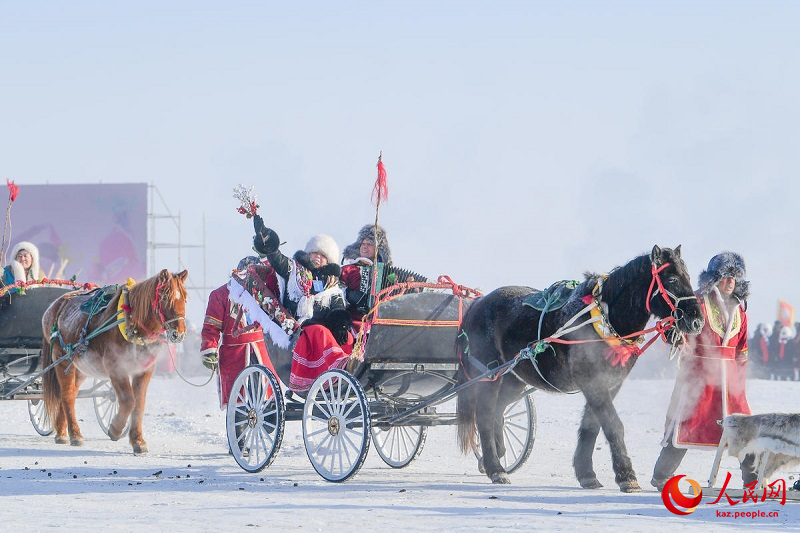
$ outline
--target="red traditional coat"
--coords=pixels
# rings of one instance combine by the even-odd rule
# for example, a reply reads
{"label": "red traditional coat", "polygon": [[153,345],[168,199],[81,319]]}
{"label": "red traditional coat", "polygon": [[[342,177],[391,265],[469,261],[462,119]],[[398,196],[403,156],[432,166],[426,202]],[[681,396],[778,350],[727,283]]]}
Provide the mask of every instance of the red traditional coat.
{"label": "red traditional coat", "polygon": [[259,363],[267,367],[277,376],[268,354],[264,339],[264,334],[261,327],[235,337],[232,333],[247,326],[244,316],[237,324],[239,306],[229,301],[227,285],[222,285],[210,294],[201,335],[201,355],[218,351],[219,371],[218,387],[221,408],[227,404],[233,383],[240,372],[249,365],[251,353]]}
{"label": "red traditional coat", "polygon": [[747,336],[747,317],[743,307],[739,305],[733,306],[728,320],[713,294],[699,295],[706,323],[700,334],[690,339],[688,349],[682,358],[667,417],[665,440],[672,438],[675,446],[681,448],[709,446],[718,446],[721,436],[721,426],[716,422],[731,414],[751,414],[745,392],[746,364],[748,355]]}
{"label": "red traditional coat", "polygon": [[292,354],[292,359],[289,388],[297,392],[303,392],[309,390],[316,378],[329,369],[339,368],[344,369],[350,359],[354,345],[354,337],[348,333],[348,342],[344,345],[339,345],[334,338],[329,329],[322,325],[314,324],[304,327]]}

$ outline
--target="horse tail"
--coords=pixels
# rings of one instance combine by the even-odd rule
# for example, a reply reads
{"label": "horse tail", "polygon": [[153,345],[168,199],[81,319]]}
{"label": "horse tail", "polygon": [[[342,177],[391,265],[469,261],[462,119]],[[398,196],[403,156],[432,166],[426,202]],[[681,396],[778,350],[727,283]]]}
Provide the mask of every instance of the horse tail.
{"label": "horse tail", "polygon": [[[459,447],[464,455],[475,450],[477,446],[476,406],[477,400],[471,386],[467,386],[458,392],[456,410],[457,416],[458,432],[457,437]],[[456,350],[460,363],[457,375],[458,386],[470,381],[467,372],[470,346],[469,339],[465,325],[475,307],[473,304],[466,312],[462,322],[462,326],[456,339]]]}
{"label": "horse tail", "polygon": [[[52,422],[57,419],[60,409],[60,403],[61,391],[59,382],[56,373],[56,368],[54,366],[46,371],[42,376],[42,387],[46,412]],[[43,369],[51,366],[53,361],[51,344],[48,335],[44,335],[41,353],[41,362]]]}

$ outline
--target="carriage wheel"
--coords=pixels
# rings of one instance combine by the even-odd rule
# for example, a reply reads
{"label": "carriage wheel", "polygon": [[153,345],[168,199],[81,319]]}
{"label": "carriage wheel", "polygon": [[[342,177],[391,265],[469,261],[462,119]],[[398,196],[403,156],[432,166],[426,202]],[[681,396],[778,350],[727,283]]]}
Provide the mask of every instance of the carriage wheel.
{"label": "carriage wheel", "polygon": [[426,440],[428,427],[424,426],[392,426],[385,430],[376,427],[372,427],[372,441],[379,455],[385,463],[393,468],[405,468],[420,455]]}
{"label": "carriage wheel", "polygon": [[47,412],[43,398],[35,400],[28,400],[28,410],[30,419],[35,430],[42,436],[50,436],[53,432],[52,421]]}
{"label": "carriage wheel", "polygon": [[[96,416],[99,424],[103,432],[108,435],[110,426],[114,417],[119,412],[119,404],[114,390],[109,380],[99,380],[95,379],[92,388],[92,397]],[[129,418],[122,432],[120,438],[126,435],[130,428],[130,420]]]}
{"label": "carriage wheel", "polygon": [[[536,413],[533,399],[529,393],[522,398],[508,405],[504,412],[503,436],[507,452],[500,459],[501,464],[506,472],[510,474],[519,469],[529,457],[534,443],[536,431]],[[479,436],[475,452],[475,454],[479,461],[479,469],[483,472],[483,462]]]}
{"label": "carriage wheel", "polygon": [[226,417],[227,438],[232,455],[239,466],[246,471],[252,473],[261,471],[272,463],[282,443],[285,421],[285,410],[283,396],[278,380],[270,370],[260,365],[254,365],[245,368],[237,377],[232,387],[227,406]]}
{"label": "carriage wheel", "polygon": [[343,482],[357,473],[365,461],[369,449],[370,417],[366,396],[359,382],[350,374],[342,370],[336,369],[327,371],[317,378],[309,390],[304,407],[303,420],[303,433],[307,455],[316,471],[326,480],[334,482]]}

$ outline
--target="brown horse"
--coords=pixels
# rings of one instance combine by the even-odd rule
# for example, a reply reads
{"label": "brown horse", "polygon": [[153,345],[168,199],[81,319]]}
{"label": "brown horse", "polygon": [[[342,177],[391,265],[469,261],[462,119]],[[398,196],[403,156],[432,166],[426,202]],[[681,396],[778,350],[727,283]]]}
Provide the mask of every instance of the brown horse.
{"label": "brown horse", "polygon": [[107,431],[112,441],[121,438],[130,416],[129,440],[135,453],[147,453],[147,445],[142,435],[142,425],[147,388],[154,371],[156,358],[154,343],[163,340],[161,334],[166,332],[166,340],[171,343],[181,342],[185,336],[186,270],[174,275],[164,269],[157,275],[139,283],[65,294],[52,303],[41,318],[44,335],[42,362],[44,367],[53,365],[43,376],[43,388],[45,404],[56,431],[55,443],[82,446],[83,438],[75,414],[75,400],[81,384],[87,376],[109,378],[119,403],[119,409]]}

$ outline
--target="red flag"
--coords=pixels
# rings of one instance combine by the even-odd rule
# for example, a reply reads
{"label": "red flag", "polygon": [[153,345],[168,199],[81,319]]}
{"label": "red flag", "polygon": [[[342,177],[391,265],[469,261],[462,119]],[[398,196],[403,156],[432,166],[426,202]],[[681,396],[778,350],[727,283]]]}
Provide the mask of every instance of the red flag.
{"label": "red flag", "polygon": [[15,185],[14,181],[11,181],[7,179],[7,186],[9,190],[10,197],[10,201],[13,203],[18,195],[19,187]]}
{"label": "red flag", "polygon": [[377,163],[378,174],[372,193],[372,203],[377,206],[383,201],[388,201],[388,193],[387,176],[385,168],[382,162],[382,152]]}
{"label": "red flag", "polygon": [[778,315],[777,319],[781,322],[782,325],[788,327],[792,327],[794,322],[794,310],[792,305],[785,301],[779,299],[778,306]]}

